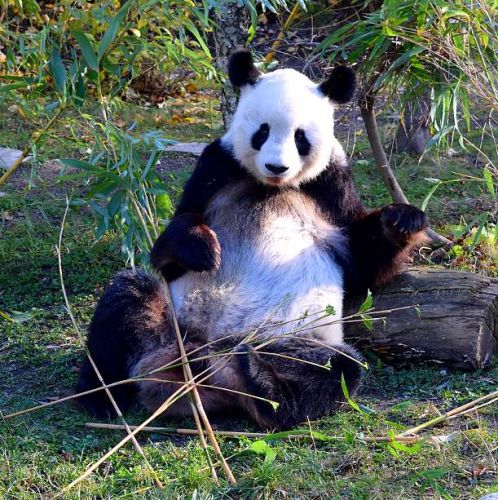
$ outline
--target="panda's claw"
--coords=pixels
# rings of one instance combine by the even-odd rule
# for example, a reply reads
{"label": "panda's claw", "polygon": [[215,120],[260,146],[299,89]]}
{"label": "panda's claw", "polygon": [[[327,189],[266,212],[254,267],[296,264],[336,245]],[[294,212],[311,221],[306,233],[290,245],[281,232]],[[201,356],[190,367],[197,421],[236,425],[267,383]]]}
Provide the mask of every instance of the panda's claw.
{"label": "panda's claw", "polygon": [[424,230],[428,227],[428,220],[426,214],[416,207],[406,204],[392,204],[383,208],[381,214],[381,221],[385,230],[390,231],[394,230],[404,235],[409,236]]}

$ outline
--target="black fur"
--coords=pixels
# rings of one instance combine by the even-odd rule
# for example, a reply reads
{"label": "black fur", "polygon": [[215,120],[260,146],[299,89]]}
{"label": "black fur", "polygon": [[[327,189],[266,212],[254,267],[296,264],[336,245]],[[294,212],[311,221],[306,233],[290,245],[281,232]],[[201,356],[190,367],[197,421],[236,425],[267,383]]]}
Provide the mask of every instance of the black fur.
{"label": "black fur", "polygon": [[[88,332],[87,346],[105,382],[109,384],[129,377],[128,367],[149,350],[160,345],[164,338],[174,341],[168,310],[160,291],[160,286],[157,279],[142,271],[124,271],[116,275],[109,284],[98,304]],[[90,413],[100,418],[114,417],[115,413],[111,402],[103,390],[78,399]],[[85,359],[81,369],[76,391],[83,392],[101,386],[89,359]],[[121,410],[126,410],[136,389],[132,384],[125,384],[111,389],[112,394]]]}
{"label": "black fur", "polygon": [[301,156],[308,156],[311,150],[311,145],[306,136],[305,131],[301,129],[297,129],[295,133],[295,141],[298,152]]}
{"label": "black fur", "polygon": [[350,68],[343,66],[339,66],[333,69],[329,77],[319,85],[320,90],[333,101],[339,104],[343,104],[348,102],[353,98],[355,87],[355,74]]}
{"label": "black fur", "polygon": [[315,344],[305,339],[286,339],[276,341],[260,350],[256,350],[244,343],[238,349],[238,353],[246,353],[237,356],[247,393],[279,403],[276,411],[268,402],[253,399],[254,407],[249,407],[253,418],[263,427],[270,429],[286,429],[291,428],[308,419],[314,420],[330,414],[336,410],[346,401],[341,385],[341,376],[343,376],[349,393],[354,395],[362,379],[363,369],[358,363],[343,354],[358,360],[362,359],[352,347],[345,345],[330,348]]}
{"label": "black fur", "polygon": [[219,243],[206,230],[203,217],[204,211],[213,195],[229,183],[239,180],[248,176],[247,171],[235,160],[230,152],[223,148],[219,139],[205,148],[192,175],[186,184],[181,198],[175,213],[168,226],[155,243],[151,252],[151,263],[165,277],[167,281],[171,281],[181,276],[188,269],[198,271],[215,269],[219,262]]}
{"label": "black fur", "polygon": [[261,74],[255,66],[252,55],[250,51],[246,49],[237,49],[230,57],[228,63],[228,73],[230,81],[235,87],[241,87],[247,84],[253,85],[257,82]]}
{"label": "black fur", "polygon": [[198,272],[214,270],[219,267],[221,248],[216,235],[205,225],[201,216],[195,213],[180,213],[174,217],[155,243],[150,255],[151,264],[171,279],[175,279],[181,275],[175,272],[174,263],[183,270],[190,270]]}
{"label": "black fur", "polygon": [[264,123],[260,127],[253,135],[251,139],[251,144],[252,148],[259,151],[268,138],[270,131],[268,124]]}

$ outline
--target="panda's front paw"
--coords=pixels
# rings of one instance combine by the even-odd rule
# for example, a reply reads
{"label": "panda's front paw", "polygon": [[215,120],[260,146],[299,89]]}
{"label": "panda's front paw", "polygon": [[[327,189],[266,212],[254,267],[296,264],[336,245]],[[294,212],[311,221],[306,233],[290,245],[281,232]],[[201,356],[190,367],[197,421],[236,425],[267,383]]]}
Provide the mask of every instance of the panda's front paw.
{"label": "panda's front paw", "polygon": [[151,250],[150,259],[152,266],[164,273],[164,269],[173,264],[179,266],[184,270],[189,270],[198,272],[215,270],[219,268],[221,261],[221,247],[215,232],[204,223],[202,217],[197,214],[185,213],[174,216],[167,228],[159,237]]}
{"label": "panda's front paw", "polygon": [[199,272],[216,270],[220,267],[221,261],[221,247],[215,232],[206,225],[202,224],[194,227],[190,230],[188,235],[177,250],[176,258],[180,265],[189,270]]}
{"label": "panda's front paw", "polygon": [[380,219],[385,233],[389,238],[404,242],[410,239],[411,237],[427,228],[429,224],[426,214],[418,208],[411,205],[398,203],[389,205],[382,209]]}

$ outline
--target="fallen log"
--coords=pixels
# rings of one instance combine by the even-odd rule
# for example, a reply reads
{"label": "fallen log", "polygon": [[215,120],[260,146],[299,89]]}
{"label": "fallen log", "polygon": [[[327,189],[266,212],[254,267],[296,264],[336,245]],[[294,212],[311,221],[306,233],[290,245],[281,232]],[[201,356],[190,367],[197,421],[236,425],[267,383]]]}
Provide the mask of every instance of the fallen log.
{"label": "fallen log", "polygon": [[[430,361],[461,369],[474,369],[486,366],[498,349],[498,279],[491,278],[467,272],[452,271],[433,268],[414,268],[400,275],[394,282],[373,292],[375,311],[388,310],[409,306],[413,307],[394,311],[386,315],[386,321],[374,322],[371,332],[361,323],[352,323],[345,325],[345,339],[362,350],[371,350],[388,363],[398,366],[413,364],[420,361]],[[357,311],[363,299],[353,299],[346,304],[346,315]]]}

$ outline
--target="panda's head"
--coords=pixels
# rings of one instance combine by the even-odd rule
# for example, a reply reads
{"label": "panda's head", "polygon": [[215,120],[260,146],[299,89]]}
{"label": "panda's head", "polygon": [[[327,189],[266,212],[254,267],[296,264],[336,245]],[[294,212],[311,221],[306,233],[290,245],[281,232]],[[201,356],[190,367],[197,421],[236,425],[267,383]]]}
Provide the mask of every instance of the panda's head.
{"label": "panda's head", "polygon": [[292,69],[281,69],[262,75],[255,66],[250,51],[238,50],[230,57],[228,70],[230,81],[241,90],[239,103],[228,131],[223,138],[223,144],[231,148],[235,157],[255,178],[266,184],[276,186],[296,186],[319,175],[332,160],[340,163],[344,162],[344,151],[334,136],[334,104],[348,102],[353,96],[355,82],[354,73],[347,67],[336,67],[325,81],[319,84],[313,82],[304,75]]}

